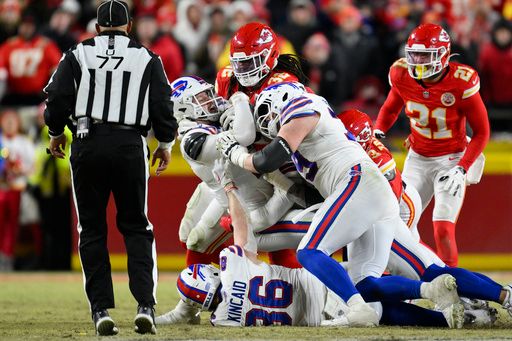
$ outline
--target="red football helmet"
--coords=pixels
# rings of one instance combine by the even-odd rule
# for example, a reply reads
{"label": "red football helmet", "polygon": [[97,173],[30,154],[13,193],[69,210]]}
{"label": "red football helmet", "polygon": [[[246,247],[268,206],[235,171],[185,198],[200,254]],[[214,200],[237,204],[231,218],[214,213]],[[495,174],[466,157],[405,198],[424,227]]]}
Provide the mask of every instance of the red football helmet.
{"label": "red football helmet", "polygon": [[271,28],[261,23],[254,22],[242,26],[235,34],[231,40],[230,53],[230,62],[235,76],[241,85],[247,87],[255,86],[262,79],[277,65],[277,60],[279,56],[279,45],[277,37]]}
{"label": "red football helmet", "polygon": [[373,133],[373,128],[372,121],[368,115],[358,110],[354,109],[348,109],[338,114],[337,116],[343,123],[345,127],[355,138],[358,143],[366,150],[371,140]]}
{"label": "red football helmet", "polygon": [[423,24],[414,29],[407,41],[405,48],[405,53],[408,66],[408,70],[411,77],[417,79],[422,79],[431,77],[441,72],[448,65],[450,57],[450,38],[447,32],[441,26],[429,23]]}

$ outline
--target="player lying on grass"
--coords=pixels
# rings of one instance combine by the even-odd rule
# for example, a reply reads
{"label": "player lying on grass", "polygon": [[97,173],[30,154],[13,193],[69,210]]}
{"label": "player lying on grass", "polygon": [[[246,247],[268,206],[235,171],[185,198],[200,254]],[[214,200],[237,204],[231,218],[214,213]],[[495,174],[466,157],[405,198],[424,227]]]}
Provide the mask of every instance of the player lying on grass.
{"label": "player lying on grass", "polygon": [[[275,265],[270,265],[258,260],[250,239],[254,238],[248,226],[245,212],[237,197],[238,190],[229,177],[221,177],[227,194],[234,227],[234,244],[223,250],[220,255],[220,271],[212,265],[199,264],[193,265],[182,271],[177,281],[177,288],[184,303],[197,308],[212,311],[211,323],[216,326],[292,325],[301,326],[319,326],[326,317],[336,317],[345,321],[344,325],[348,326],[350,311],[337,296],[333,294],[317,279],[304,269],[291,269]],[[463,319],[463,311],[459,305],[451,305],[442,312],[431,311],[414,305],[401,302],[385,302],[372,304],[379,313],[380,324],[446,327],[461,328]],[[191,321],[195,312],[191,311],[189,316],[183,316],[180,322]],[[424,283],[423,286],[435,286],[430,283]]]}

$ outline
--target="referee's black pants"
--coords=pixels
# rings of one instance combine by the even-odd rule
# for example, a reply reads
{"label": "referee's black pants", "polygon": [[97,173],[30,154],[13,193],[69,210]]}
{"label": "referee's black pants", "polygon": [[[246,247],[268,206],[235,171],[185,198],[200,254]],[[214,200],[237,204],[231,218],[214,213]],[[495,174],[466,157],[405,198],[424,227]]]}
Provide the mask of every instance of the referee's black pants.
{"label": "referee's black pants", "polygon": [[152,226],[147,218],[147,182],[149,175],[147,146],[142,137],[137,131],[112,129],[108,126],[102,126],[92,130],[91,135],[83,140],[75,139],[71,146],[71,162],[75,203],[78,210],[79,254],[85,277],[85,289],[92,312],[115,307],[107,240],[106,206],[112,191],[117,211],[117,225],[124,238],[128,259],[129,286],[133,296],[140,305],[151,306],[155,304],[157,273],[155,244]]}

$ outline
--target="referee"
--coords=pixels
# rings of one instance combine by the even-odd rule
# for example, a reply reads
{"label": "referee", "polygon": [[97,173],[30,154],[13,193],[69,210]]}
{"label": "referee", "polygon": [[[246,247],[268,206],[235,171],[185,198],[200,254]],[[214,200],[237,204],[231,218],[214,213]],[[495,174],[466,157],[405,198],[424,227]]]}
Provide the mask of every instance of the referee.
{"label": "referee", "polygon": [[119,0],[104,1],[98,8],[96,28],[99,36],[84,41],[66,52],[45,90],[48,96],[46,105],[45,118],[51,137],[49,150],[54,157],[63,158],[66,139],[63,133],[66,124],[74,133],[70,156],[75,204],[78,216],[79,252],[85,279],[85,289],[97,335],[116,335],[118,330],[107,309],[115,307],[107,240],[106,209],[110,194],[113,193],[117,210],[117,225],[124,238],[128,259],[129,286],[132,294],[138,303],[137,313],[134,321],[136,333],[155,333],[154,311],[157,277],[156,252],[152,225],[147,219],[147,184],[149,175],[148,148],[145,140],[148,130],[152,127],[159,144],[153,155],[152,166],[159,159],[157,175],[166,169],[170,156],[170,151],[177,127],[170,100],[170,86],[164,72],[160,58],[128,37],[132,24],[127,4]]}

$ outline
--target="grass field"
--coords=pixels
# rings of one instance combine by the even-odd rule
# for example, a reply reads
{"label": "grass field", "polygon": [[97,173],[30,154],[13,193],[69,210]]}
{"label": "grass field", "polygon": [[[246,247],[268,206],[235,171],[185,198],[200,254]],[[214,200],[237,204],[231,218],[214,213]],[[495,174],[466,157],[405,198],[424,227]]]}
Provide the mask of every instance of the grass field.
{"label": "grass field", "polygon": [[[97,340],[88,310],[88,306],[83,289],[81,273],[14,273],[12,274],[0,274],[0,306],[2,310],[0,317],[0,340],[43,340],[62,339]],[[127,276],[123,274],[114,274],[114,280],[117,309],[109,311],[120,327],[120,334],[112,339],[129,340],[210,339],[258,339],[262,340],[329,339],[364,339],[368,340],[385,339],[512,339],[512,319],[503,309],[499,309],[500,315],[494,328],[480,329],[476,328],[457,330],[422,328],[381,327],[377,328],[316,328],[294,327],[213,328],[208,321],[208,314],[203,313],[201,326],[191,326],[183,325],[159,327],[157,336],[140,336],[133,331],[133,319],[135,314],[136,304],[129,291]],[[178,298],[175,286],[176,273],[162,273],[159,278],[157,314],[161,314],[174,306]],[[492,273],[491,276],[500,282],[507,283],[512,281],[512,273]]]}

